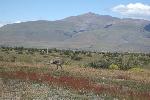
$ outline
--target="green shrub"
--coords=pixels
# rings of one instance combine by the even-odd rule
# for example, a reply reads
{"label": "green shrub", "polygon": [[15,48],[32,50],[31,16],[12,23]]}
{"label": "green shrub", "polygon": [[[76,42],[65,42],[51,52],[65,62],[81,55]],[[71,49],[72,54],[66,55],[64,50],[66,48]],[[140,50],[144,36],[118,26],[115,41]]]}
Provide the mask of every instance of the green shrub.
{"label": "green shrub", "polygon": [[139,67],[134,67],[130,69],[129,70],[129,71],[138,72],[143,72],[143,69]]}
{"label": "green shrub", "polygon": [[17,54],[23,54],[23,51],[17,51]]}
{"label": "green shrub", "polygon": [[104,68],[104,69],[109,67],[110,63],[109,61],[105,60],[98,60],[100,61],[91,62],[87,65],[90,67],[97,68]]}
{"label": "green shrub", "polygon": [[118,70],[119,68],[119,66],[114,64],[111,64],[109,67],[109,69]]}
{"label": "green shrub", "polygon": [[71,56],[72,61],[73,60],[80,61],[82,58],[83,57],[75,56]]}
{"label": "green shrub", "polygon": [[94,68],[99,68],[98,64],[96,62],[92,62],[87,65],[88,66]]}

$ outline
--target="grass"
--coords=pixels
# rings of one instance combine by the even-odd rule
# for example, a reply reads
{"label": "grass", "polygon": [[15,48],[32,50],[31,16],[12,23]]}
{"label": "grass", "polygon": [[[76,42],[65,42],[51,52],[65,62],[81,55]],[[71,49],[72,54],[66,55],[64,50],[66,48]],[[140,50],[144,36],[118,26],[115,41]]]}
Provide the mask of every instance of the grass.
{"label": "grass", "polygon": [[10,78],[11,79],[18,79],[34,81],[39,82],[48,82],[49,84],[65,87],[82,92],[86,91],[93,92],[97,94],[106,94],[114,96],[118,96],[129,97],[127,96],[134,98],[149,98],[150,96],[150,94],[147,92],[139,92],[131,90],[128,89],[124,90],[121,88],[117,86],[109,85],[104,85],[91,82],[89,80],[82,78],[77,78],[69,76],[68,78],[68,76],[64,76],[54,77],[46,74],[32,73],[27,73],[19,71],[15,72],[10,73],[12,72],[7,73],[3,72],[0,76],[6,79]]}
{"label": "grass", "polygon": [[[1,93],[7,92],[5,89],[12,90],[10,89],[14,87],[9,86],[14,83],[18,90],[22,88],[19,84],[23,83],[30,87],[26,94],[22,94],[23,90],[19,90],[22,96],[19,98],[24,98],[29,100],[36,99],[44,100],[49,97],[53,98],[52,94],[55,95],[55,100],[58,96],[59,100],[61,98],[66,99],[66,98],[70,99],[83,100],[95,100],[100,98],[103,99],[117,99],[140,100],[149,100],[150,96],[150,71],[146,67],[145,69],[141,67],[137,68],[133,68],[129,70],[124,71],[117,68],[116,70],[104,69],[99,69],[101,68],[96,69],[88,66],[86,66],[89,62],[96,61],[104,57],[111,62],[110,58],[117,54],[94,53],[90,53],[90,55],[86,54],[86,52],[81,53],[77,53],[77,57],[81,57],[83,59],[76,60],[71,58],[74,54],[74,52],[66,52],[70,54],[64,55],[62,51],[59,52],[53,51],[47,55],[36,52],[31,53],[33,54],[26,54],[26,50],[19,54],[14,50],[5,52],[0,49],[0,86],[4,85],[5,88],[0,90]],[[65,62],[62,70],[60,69],[56,70],[56,66],[52,65],[48,65],[46,64],[52,57],[62,57]],[[135,59],[139,58],[142,59],[141,64],[145,63],[149,64],[149,55],[141,54],[132,54],[132,56],[136,55]],[[40,91],[47,91],[45,94]],[[27,88],[26,85],[22,87]],[[60,90],[63,93],[59,93]]]}
{"label": "grass", "polygon": [[[150,96],[150,94],[148,94],[150,90],[149,80],[144,81],[144,80],[140,78],[141,76],[139,75],[145,76],[145,80],[149,78],[149,71],[141,72],[136,72],[112,70],[87,68],[65,66],[63,70],[55,70],[54,65],[51,69],[47,66],[41,65],[31,65],[25,64],[21,66],[19,65],[18,67],[17,63],[7,63],[5,67],[5,63],[3,63],[0,68],[1,74],[0,76],[4,78],[19,79],[35,81],[40,82],[47,82],[50,84],[51,82],[59,86],[60,87],[65,87],[69,89],[72,89],[79,92],[80,93],[81,89],[84,95],[84,89],[89,92],[93,92],[100,95],[105,94],[116,97],[123,98],[134,98],[134,100],[137,96],[139,99],[139,96],[146,99]],[[132,75],[136,75],[137,73],[137,76],[132,77]],[[119,76],[119,75],[123,75],[124,76]]]}
{"label": "grass", "polygon": [[[51,99],[55,100],[59,99],[70,100],[88,100],[86,99],[92,100],[97,98],[102,98],[102,97],[103,96],[98,96],[92,93],[88,93],[87,95],[84,95],[76,91],[72,91],[64,88],[63,87],[59,87],[52,85],[46,84],[48,83],[35,82],[27,81],[16,79],[4,79],[0,78],[0,86],[2,86],[3,91],[0,90],[2,94],[2,96],[0,96],[0,100],[8,100],[12,99],[17,100],[31,100],[35,99],[42,100]],[[106,98],[107,97],[103,97],[104,98]]]}
{"label": "grass", "polygon": [[[127,71],[115,70],[101,69],[97,69],[86,67],[86,68],[75,66],[67,66],[67,65],[63,67],[63,71],[65,71],[62,73],[69,73],[77,77],[79,76],[91,78],[91,79],[102,78],[102,77],[107,78],[124,79],[128,79],[129,81],[129,79],[137,81],[146,82],[144,83],[149,83],[150,81],[150,71],[148,70],[144,70],[139,72],[135,71]],[[36,72],[40,72],[42,71],[46,73],[51,73],[49,72],[56,74],[57,74],[58,71],[54,71],[56,70],[56,67],[55,66],[40,64],[34,64],[22,63],[0,62],[0,65],[2,69],[10,71],[16,70],[17,71],[21,70],[33,72],[35,71]]]}

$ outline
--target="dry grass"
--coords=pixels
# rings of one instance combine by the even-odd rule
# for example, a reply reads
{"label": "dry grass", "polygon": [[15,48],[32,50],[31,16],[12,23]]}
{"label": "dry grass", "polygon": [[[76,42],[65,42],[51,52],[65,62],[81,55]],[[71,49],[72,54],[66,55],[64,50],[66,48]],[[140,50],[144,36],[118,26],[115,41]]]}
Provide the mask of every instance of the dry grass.
{"label": "dry grass", "polygon": [[[139,72],[135,71],[127,71],[115,70],[101,69],[97,69],[86,67],[86,68],[75,66],[67,66],[67,65],[63,67],[63,71],[68,72],[72,75],[77,76],[75,77],[80,77],[80,76],[92,79],[103,78],[119,79],[128,80],[133,80],[141,82],[150,83],[150,71],[148,70],[144,70],[143,68],[143,70]],[[36,64],[32,64],[17,62],[13,63],[9,62],[0,62],[0,66],[3,67],[29,67],[34,68],[32,67],[37,68],[49,68],[50,73],[52,69],[55,69],[55,66],[51,65]]]}
{"label": "dry grass", "polygon": [[40,83],[28,81],[26,81],[15,79],[9,79],[5,80],[1,78],[0,79],[0,100],[98,100],[103,97],[92,94],[94,93],[90,93],[87,95],[78,94],[75,92],[67,89],[61,88],[63,87],[59,87],[52,85],[54,86],[44,83]]}
{"label": "dry grass", "polygon": [[94,79],[101,78],[108,78],[117,79],[132,80],[143,82],[150,83],[150,71],[148,70],[144,70],[141,72],[126,71],[116,70],[101,69],[87,68],[75,67],[65,66],[64,70],[74,74],[76,76],[88,77],[93,79],[94,77]]}
{"label": "dry grass", "polygon": [[[150,95],[150,85],[146,85],[150,83],[150,71],[148,70],[144,70],[139,72],[133,71],[124,71],[116,70],[98,69],[90,68],[86,67],[86,68],[75,66],[64,66],[63,69],[55,70],[56,68],[53,66],[46,65],[40,64],[35,64],[21,63],[17,62],[17,63],[4,62],[0,62],[0,67],[1,69],[5,69],[6,73],[9,72],[8,76],[11,77],[16,77],[20,79],[34,80],[39,81],[43,80],[44,81],[52,82],[61,84],[61,85],[73,88],[73,89],[82,90],[82,88],[89,90],[93,90],[98,93],[104,92],[105,90],[105,93],[125,98],[129,96],[130,97],[134,98],[137,96],[142,98],[146,97],[147,99]],[[136,91],[139,90],[135,88],[139,88],[143,91],[142,92]],[[26,72],[27,69],[33,71]],[[3,70],[0,71],[3,73]],[[1,74],[0,74],[1,77],[3,75]]]}
{"label": "dry grass", "polygon": [[147,99],[150,98],[150,93],[148,92],[140,92],[131,90],[127,88],[126,89],[118,86],[111,85],[107,85],[94,83],[87,79],[79,77],[78,78],[69,76],[63,76],[55,77],[48,74],[34,73],[25,72],[21,71],[17,71],[15,72],[2,72],[0,76],[6,79],[10,78],[13,79],[18,79],[32,81],[43,82],[41,83],[49,82],[47,83],[55,85],[69,88],[74,90],[81,91],[84,93],[86,93],[83,91],[88,91],[93,92],[98,94],[102,94],[104,93],[109,95],[122,97],[127,98],[131,98],[131,97],[135,99],[137,98],[149,100]]}

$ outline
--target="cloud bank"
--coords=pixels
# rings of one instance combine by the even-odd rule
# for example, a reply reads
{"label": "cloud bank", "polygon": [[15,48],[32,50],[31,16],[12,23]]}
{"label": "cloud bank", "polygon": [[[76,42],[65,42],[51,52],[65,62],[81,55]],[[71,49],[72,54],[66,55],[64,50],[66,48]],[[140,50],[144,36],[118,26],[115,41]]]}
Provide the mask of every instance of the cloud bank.
{"label": "cloud bank", "polygon": [[136,18],[149,19],[150,21],[150,5],[148,5],[140,3],[133,3],[135,4],[131,3],[130,4],[124,5],[123,4],[119,5],[116,6],[112,8],[112,11],[119,13],[124,16],[129,17]]}

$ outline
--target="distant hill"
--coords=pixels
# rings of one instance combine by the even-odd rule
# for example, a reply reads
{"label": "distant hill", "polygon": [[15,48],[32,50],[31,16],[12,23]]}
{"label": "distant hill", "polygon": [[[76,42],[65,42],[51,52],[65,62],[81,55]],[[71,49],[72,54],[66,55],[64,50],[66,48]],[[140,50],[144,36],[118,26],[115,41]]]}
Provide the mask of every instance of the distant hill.
{"label": "distant hill", "polygon": [[105,15],[100,15],[89,12],[89,13],[84,14],[77,16],[72,16],[61,20],[53,21],[40,20],[38,21],[31,21],[19,23],[9,24],[4,26],[0,28],[0,45],[20,46],[31,47],[39,47],[60,48],[75,48],[89,50],[109,51],[112,52],[150,52],[150,21],[139,19],[120,19],[118,18]]}

